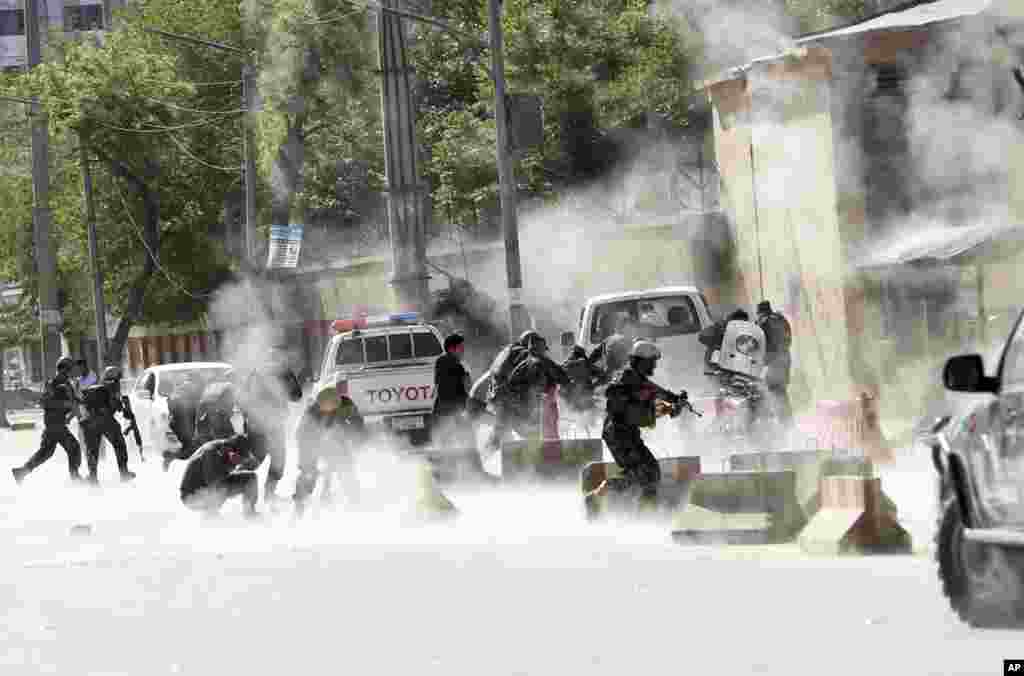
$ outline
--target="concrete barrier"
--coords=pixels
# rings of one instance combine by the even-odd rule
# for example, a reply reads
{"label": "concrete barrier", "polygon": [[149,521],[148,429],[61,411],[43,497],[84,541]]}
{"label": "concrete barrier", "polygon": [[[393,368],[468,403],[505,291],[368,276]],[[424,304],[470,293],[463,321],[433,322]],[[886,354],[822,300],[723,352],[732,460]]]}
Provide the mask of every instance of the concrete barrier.
{"label": "concrete barrier", "polygon": [[681,543],[713,543],[774,544],[792,540],[807,522],[796,497],[796,473],[791,470],[764,472],[738,472],[701,474],[691,483],[688,503],[675,513],[672,524],[672,538]]}
{"label": "concrete barrier", "polygon": [[484,469],[480,455],[476,448],[464,448],[462,449],[432,449],[421,451],[417,449],[413,454],[422,458],[430,464],[435,480],[442,485],[448,485],[458,483],[497,483],[501,478],[489,473]]}
{"label": "concrete barrier", "polygon": [[820,508],[798,537],[799,546],[807,553],[832,555],[854,553],[911,553],[912,539],[899,523],[895,507],[884,498],[880,479],[860,476],[823,476],[820,483]]}
{"label": "concrete barrier", "polygon": [[[674,511],[687,499],[689,488],[693,481],[700,473],[700,456],[682,456],[658,460],[662,476],[658,489],[658,496],[655,511]],[[622,470],[615,462],[593,462],[586,465],[580,473],[581,492],[588,510],[588,517],[594,519],[615,508],[614,501],[606,492],[597,492],[605,480],[622,477]],[[594,498],[588,505],[586,501],[589,494]],[[636,506],[624,504],[625,510]]]}
{"label": "concrete barrier", "polygon": [[810,520],[820,507],[819,488],[822,476],[844,475],[869,477],[874,475],[874,466],[870,460],[847,453],[823,450],[808,450],[806,451],[747,453],[730,455],[728,461],[729,471],[783,471],[790,470],[795,472],[795,488],[797,500],[806,520]]}
{"label": "concrete barrier", "polygon": [[599,439],[581,439],[577,440],[513,441],[503,443],[501,449],[502,480],[542,479],[547,480],[577,480],[581,469],[589,463],[600,462],[603,454],[603,441]]}
{"label": "concrete barrier", "polygon": [[426,520],[434,520],[451,518],[458,514],[457,508],[440,489],[435,479],[433,469],[428,461],[418,461],[416,471],[416,484],[415,509],[417,517]]}

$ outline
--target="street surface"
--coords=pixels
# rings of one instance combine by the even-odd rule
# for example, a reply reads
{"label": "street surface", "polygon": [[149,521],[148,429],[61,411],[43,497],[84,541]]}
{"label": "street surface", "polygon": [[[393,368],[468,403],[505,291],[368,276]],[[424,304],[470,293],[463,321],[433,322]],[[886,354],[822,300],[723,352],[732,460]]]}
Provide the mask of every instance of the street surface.
{"label": "street surface", "polygon": [[[463,514],[452,524],[417,522],[406,502],[414,479],[411,469],[383,454],[360,464],[364,505],[321,512],[296,525],[286,511],[255,524],[243,521],[236,504],[217,522],[203,522],[176,501],[181,462],[164,475],[156,457],[140,465],[133,445],[132,468],[140,473],[135,485],[118,485],[111,457],[102,461],[103,492],[68,486],[63,451],[18,488],[8,470],[25,459],[37,444],[39,431],[0,431],[0,516],[2,645],[0,673],[76,675],[300,673],[491,675],[496,674],[857,674],[1001,674],[1002,659],[1024,657],[1024,633],[972,630],[955,619],[942,596],[929,553],[932,477],[923,451],[910,452],[882,481],[901,509],[920,553],[894,557],[811,558],[794,547],[684,547],[672,544],[665,527],[620,524],[586,525],[574,487],[447,490]],[[279,491],[290,495],[295,472],[291,467]]]}

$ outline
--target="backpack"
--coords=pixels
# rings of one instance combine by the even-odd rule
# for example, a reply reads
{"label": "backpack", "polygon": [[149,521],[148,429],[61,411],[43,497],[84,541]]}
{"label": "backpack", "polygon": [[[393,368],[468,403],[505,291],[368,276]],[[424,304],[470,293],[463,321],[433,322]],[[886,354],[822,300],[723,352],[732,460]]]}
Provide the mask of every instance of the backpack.
{"label": "backpack", "polygon": [[87,387],[82,390],[82,397],[83,403],[90,414],[96,415],[110,408],[110,401],[109,392],[106,386],[97,384]]}
{"label": "backpack", "polygon": [[44,409],[52,408],[57,401],[57,389],[53,379],[51,379],[46,381],[40,396],[40,407]]}
{"label": "backpack", "polygon": [[526,361],[529,351],[524,347],[517,345],[511,345],[503,350],[496,359],[491,369],[493,374],[490,397],[499,396],[507,390],[510,379],[517,368]]}

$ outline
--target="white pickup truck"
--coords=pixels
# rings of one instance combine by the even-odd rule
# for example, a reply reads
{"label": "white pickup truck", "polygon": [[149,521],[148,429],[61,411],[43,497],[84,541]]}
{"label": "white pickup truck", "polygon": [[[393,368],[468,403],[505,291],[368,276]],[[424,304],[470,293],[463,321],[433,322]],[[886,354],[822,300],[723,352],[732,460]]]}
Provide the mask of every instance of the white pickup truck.
{"label": "white pickup truck", "polygon": [[414,313],[401,313],[376,319],[356,320],[341,320],[334,322],[335,335],[326,348],[319,378],[320,383],[336,382],[345,383],[348,395],[368,424],[383,423],[396,432],[409,434],[415,443],[427,439],[435,397],[434,376],[435,361],[443,352],[441,335],[435,327],[420,322]]}
{"label": "white pickup truck", "polygon": [[673,391],[686,389],[692,398],[713,394],[714,386],[705,375],[705,346],[698,342],[699,331],[713,323],[706,299],[696,286],[672,286],[644,290],[613,293],[589,298],[581,309],[576,333],[568,332],[562,335],[562,347],[582,346],[589,354],[608,337],[617,332],[634,337],[654,341],[660,348],[663,355],[653,379],[659,384]]}

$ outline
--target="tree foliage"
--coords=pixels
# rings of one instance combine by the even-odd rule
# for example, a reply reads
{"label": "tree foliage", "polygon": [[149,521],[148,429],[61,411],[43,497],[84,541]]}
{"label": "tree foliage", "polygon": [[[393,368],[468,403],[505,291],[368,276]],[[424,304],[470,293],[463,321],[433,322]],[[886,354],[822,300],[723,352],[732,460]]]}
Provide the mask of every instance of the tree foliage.
{"label": "tree foliage", "polygon": [[[196,54],[141,30],[150,20],[153,3],[142,2],[120,30],[107,35],[102,42],[63,42],[55,60],[8,80],[7,89],[21,96],[38,96],[49,115],[51,138],[51,204],[59,273],[71,302],[65,308],[65,328],[73,332],[91,327],[86,237],[83,213],[81,160],[83,144],[94,161],[94,182],[100,263],[105,279],[105,297],[112,312],[122,320],[111,346],[117,359],[133,322],[193,321],[204,312],[208,295],[227,275],[227,258],[208,234],[219,229],[225,193],[239,185],[239,108],[237,62],[233,74],[229,59]],[[165,25],[172,17],[184,27],[208,22],[207,7],[190,13],[184,4],[167,2],[179,15],[164,16]],[[5,247],[13,245],[26,217],[22,209],[2,215]],[[21,177],[10,177],[0,189],[30,195]]]}
{"label": "tree foliage", "polygon": [[[587,2],[510,0],[504,3],[503,20],[508,91],[541,97],[545,116],[544,145],[524,155],[519,173],[528,190],[538,194],[597,178],[618,160],[622,150],[608,138],[607,131],[616,127],[641,125],[652,115],[684,125],[691,91],[694,37],[681,21],[653,11],[646,0],[594,0]],[[481,203],[495,200],[493,91],[487,47],[471,38],[459,38],[438,30],[423,31],[417,49],[416,68],[423,85],[420,116],[423,141],[429,155],[427,166],[436,201],[457,220],[470,220]],[[486,4],[461,0],[432,2],[433,14],[442,16],[466,35],[487,35]]]}

